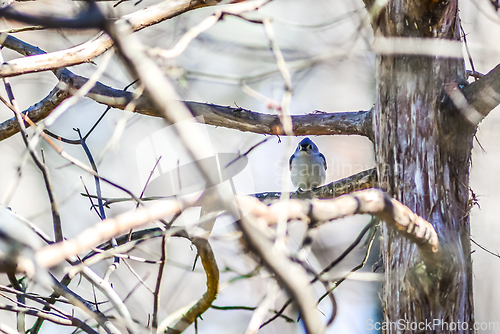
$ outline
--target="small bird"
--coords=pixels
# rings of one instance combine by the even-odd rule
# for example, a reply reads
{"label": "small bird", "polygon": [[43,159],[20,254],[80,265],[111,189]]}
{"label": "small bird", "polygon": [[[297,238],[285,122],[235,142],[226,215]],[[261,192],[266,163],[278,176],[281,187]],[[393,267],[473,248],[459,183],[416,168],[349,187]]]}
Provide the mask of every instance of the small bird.
{"label": "small bird", "polygon": [[293,155],[290,157],[289,164],[291,175],[292,184],[300,190],[310,190],[319,186],[325,182],[327,165],[324,155],[320,153],[318,147],[308,138],[304,138],[298,145]]}

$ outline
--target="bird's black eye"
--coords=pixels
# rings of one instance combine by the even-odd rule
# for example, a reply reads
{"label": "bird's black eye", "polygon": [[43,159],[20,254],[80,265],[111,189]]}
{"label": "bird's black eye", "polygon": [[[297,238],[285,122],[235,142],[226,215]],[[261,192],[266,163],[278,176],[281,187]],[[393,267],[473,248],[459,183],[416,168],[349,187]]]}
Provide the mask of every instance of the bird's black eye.
{"label": "bird's black eye", "polygon": [[312,145],[308,145],[308,149],[311,150],[312,150]]}

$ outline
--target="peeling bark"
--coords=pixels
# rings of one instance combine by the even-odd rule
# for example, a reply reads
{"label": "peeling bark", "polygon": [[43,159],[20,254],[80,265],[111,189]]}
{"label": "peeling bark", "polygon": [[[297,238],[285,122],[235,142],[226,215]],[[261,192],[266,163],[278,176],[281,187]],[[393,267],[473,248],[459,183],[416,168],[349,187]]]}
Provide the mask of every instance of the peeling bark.
{"label": "peeling bark", "polygon": [[[440,238],[444,253],[444,260],[437,271],[421,271],[421,260],[416,246],[386,227],[383,228],[382,252],[384,261],[385,279],[383,286],[383,303],[385,322],[396,322],[402,319],[408,323],[431,322],[435,319],[444,322],[467,323],[469,330],[457,330],[464,333],[473,332],[472,268],[470,254],[468,199],[469,169],[474,129],[446,98],[443,92],[444,85],[464,77],[465,66],[462,59],[445,58],[434,56],[382,55],[377,57],[377,96],[373,114],[376,156],[379,182],[395,199],[400,201],[414,212],[433,224]],[[391,0],[372,22],[375,32],[388,37],[430,37],[459,40],[457,0],[445,2],[401,0]],[[410,328],[390,328],[387,333],[414,333]],[[451,332],[437,326],[425,332],[446,333]]]}

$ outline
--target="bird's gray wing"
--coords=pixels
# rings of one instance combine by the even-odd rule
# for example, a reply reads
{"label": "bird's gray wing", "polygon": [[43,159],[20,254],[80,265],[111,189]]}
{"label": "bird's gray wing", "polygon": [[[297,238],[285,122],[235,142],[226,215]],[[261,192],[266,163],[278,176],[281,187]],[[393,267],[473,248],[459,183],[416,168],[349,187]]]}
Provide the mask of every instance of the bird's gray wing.
{"label": "bird's gray wing", "polygon": [[319,153],[319,155],[323,162],[325,170],[327,170],[327,165],[325,156],[321,153]]}

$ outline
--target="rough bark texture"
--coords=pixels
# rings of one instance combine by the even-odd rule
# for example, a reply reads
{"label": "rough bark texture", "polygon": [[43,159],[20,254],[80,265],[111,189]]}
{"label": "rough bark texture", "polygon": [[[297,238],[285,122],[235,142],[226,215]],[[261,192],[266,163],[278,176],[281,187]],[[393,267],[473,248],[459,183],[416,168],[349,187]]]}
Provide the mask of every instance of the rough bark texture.
{"label": "rough bark texture", "polygon": [[[383,295],[384,320],[390,325],[402,320],[404,326],[387,328],[387,333],[418,333],[409,325],[437,321],[459,324],[466,323],[454,331],[443,326],[420,328],[427,333],[472,332],[473,322],[472,271],[470,252],[468,204],[469,167],[474,129],[448,101],[443,92],[444,84],[464,77],[464,64],[462,59],[442,58],[434,56],[384,55],[377,58],[377,98],[373,113],[375,144],[379,182],[388,190],[389,194],[407,206],[414,212],[433,224],[438,234],[445,253],[443,262],[438,271],[423,270],[417,247],[384,226],[382,246],[385,272]],[[371,21],[376,35],[387,37],[414,37],[459,39],[457,0],[450,0],[446,2],[434,1],[390,0],[385,8],[379,11]]]}

